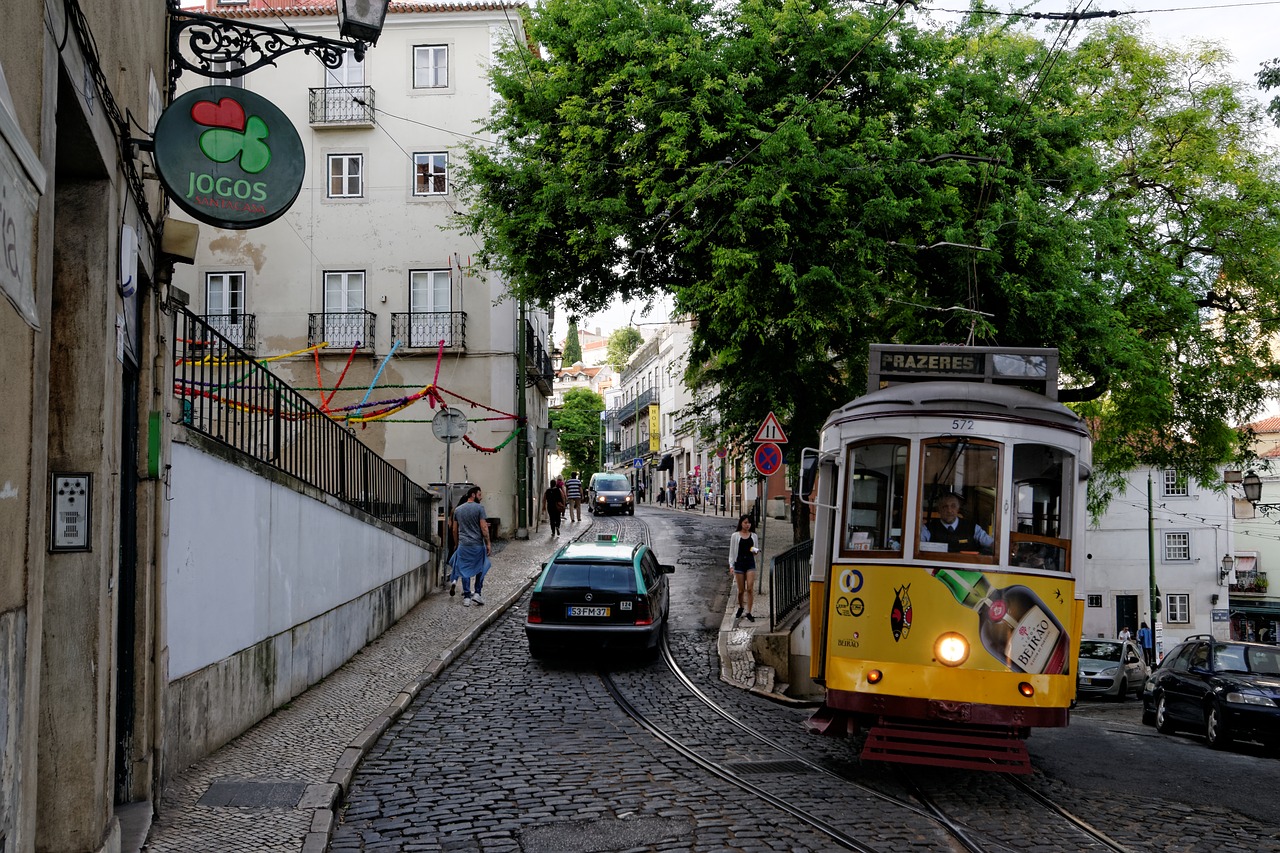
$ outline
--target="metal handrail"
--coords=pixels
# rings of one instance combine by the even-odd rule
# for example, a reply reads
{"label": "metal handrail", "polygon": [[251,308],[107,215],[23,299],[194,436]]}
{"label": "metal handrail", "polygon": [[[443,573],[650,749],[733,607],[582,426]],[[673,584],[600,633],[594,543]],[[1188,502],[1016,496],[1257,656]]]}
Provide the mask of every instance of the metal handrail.
{"label": "metal handrail", "polygon": [[182,308],[174,309],[174,395],[180,403],[180,423],[404,531],[426,542],[432,537],[430,493],[361,442],[330,415],[284,383],[200,317]]}
{"label": "metal handrail", "polygon": [[810,598],[809,582],[811,557],[813,550],[813,540],[809,539],[792,547],[773,559],[770,574],[770,626],[772,631]]}

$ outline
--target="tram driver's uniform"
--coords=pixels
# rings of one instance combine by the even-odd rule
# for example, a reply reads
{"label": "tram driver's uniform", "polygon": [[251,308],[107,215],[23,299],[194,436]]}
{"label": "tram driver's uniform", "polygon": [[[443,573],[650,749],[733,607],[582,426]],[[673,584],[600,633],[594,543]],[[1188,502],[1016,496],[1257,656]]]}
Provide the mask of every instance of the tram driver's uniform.
{"label": "tram driver's uniform", "polygon": [[995,539],[979,525],[957,517],[949,526],[939,518],[932,518],[922,527],[922,541],[948,544],[948,552],[975,551],[990,553]]}

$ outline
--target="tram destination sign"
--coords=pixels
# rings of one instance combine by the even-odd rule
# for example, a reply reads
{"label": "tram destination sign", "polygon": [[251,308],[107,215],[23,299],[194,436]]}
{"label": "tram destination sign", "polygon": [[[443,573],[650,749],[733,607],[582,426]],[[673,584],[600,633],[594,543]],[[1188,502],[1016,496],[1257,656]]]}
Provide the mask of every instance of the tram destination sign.
{"label": "tram destination sign", "polygon": [[954,381],[1014,385],[1031,389],[1052,399],[1057,399],[1058,354],[1056,349],[873,344],[870,349],[868,392],[905,382],[936,381]]}

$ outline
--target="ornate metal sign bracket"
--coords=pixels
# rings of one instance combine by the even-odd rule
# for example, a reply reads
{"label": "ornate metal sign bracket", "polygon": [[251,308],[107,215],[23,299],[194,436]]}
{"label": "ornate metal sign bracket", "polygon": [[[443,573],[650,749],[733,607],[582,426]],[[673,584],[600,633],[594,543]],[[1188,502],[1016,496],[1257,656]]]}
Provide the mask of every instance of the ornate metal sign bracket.
{"label": "ornate metal sign bracket", "polygon": [[270,65],[281,55],[300,50],[317,58],[328,68],[339,68],[347,51],[353,52],[357,61],[362,60],[367,46],[365,42],[337,40],[300,33],[291,29],[284,30],[182,10],[174,0],[170,0],[168,9],[171,94],[178,78],[185,69],[209,78],[228,80],[241,77],[257,69]]}

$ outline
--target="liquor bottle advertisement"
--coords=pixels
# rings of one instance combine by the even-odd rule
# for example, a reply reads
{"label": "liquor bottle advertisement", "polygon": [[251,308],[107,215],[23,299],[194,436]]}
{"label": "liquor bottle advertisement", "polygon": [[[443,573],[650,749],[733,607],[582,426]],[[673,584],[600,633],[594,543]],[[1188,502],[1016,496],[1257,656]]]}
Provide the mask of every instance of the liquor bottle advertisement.
{"label": "liquor bottle advertisement", "polygon": [[900,567],[862,566],[832,566],[828,621],[829,649],[834,656],[914,663],[930,663],[934,643],[945,632],[958,632],[970,641],[970,654],[960,668],[1053,675],[1066,674],[1071,670],[1069,626],[1074,604],[1074,581],[1069,575],[1055,578],[942,567],[905,571]]}

